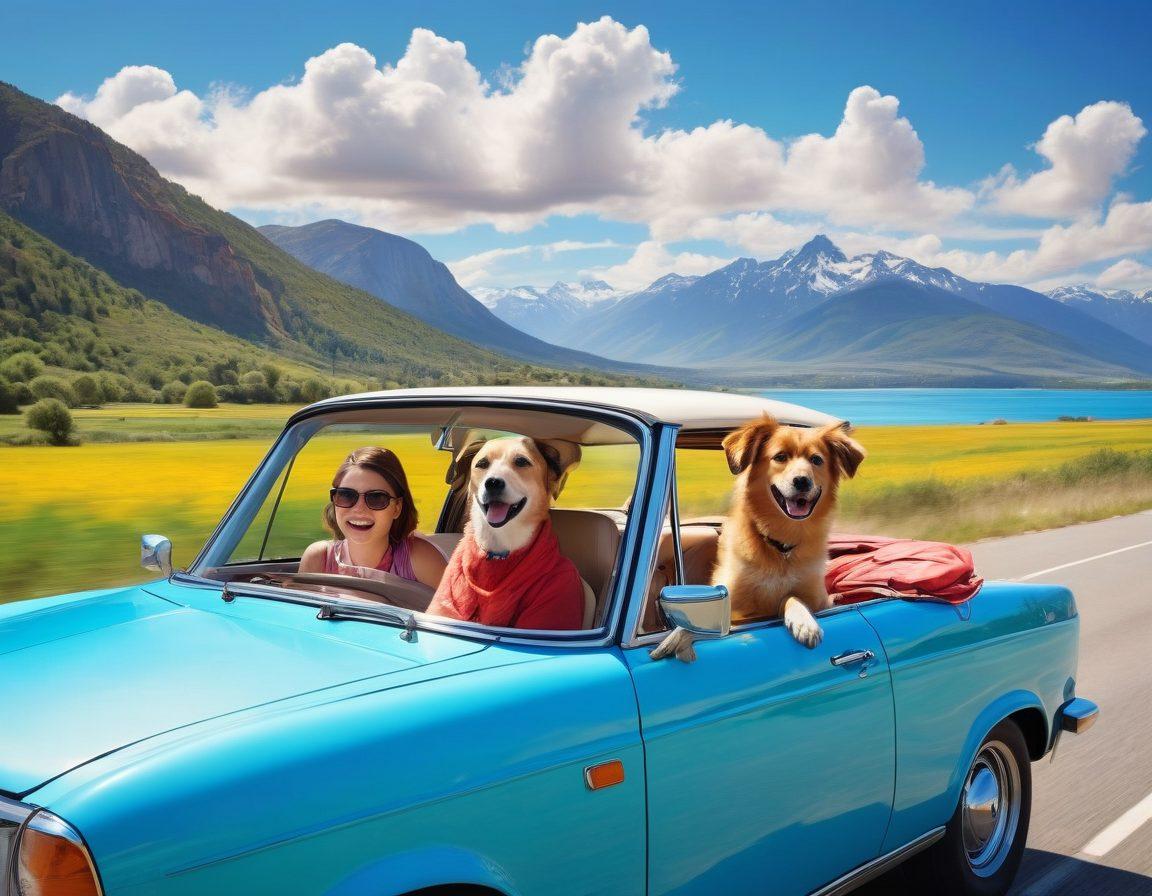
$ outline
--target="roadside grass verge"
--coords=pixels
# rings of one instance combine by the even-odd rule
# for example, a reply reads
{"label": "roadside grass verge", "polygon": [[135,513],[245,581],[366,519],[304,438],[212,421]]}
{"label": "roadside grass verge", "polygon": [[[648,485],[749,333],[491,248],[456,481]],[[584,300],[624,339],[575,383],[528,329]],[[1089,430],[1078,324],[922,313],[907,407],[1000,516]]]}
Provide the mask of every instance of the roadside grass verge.
{"label": "roadside grass verge", "polygon": [[837,530],[864,533],[874,532],[957,543],[1067,525],[1135,512],[1152,507],[1152,451],[1124,452],[1111,449],[1101,449],[1048,470],[1026,471],[1007,477],[953,481],[932,478],[887,484],[877,489],[855,493],[846,489],[842,499]]}

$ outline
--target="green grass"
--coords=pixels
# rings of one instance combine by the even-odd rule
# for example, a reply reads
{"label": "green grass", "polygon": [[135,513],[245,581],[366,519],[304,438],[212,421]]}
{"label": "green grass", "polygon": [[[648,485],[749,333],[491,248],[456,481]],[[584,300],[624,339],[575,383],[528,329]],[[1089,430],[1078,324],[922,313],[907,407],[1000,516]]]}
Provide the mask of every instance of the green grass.
{"label": "green grass", "polygon": [[[72,414],[76,427],[76,435],[82,443],[101,443],[163,441],[208,441],[230,439],[273,439],[297,407],[277,404],[224,404],[212,409],[192,409],[177,405],[135,404],[107,404],[99,409],[73,409]],[[0,415],[0,445],[47,444],[43,434],[27,429],[22,415]]]}

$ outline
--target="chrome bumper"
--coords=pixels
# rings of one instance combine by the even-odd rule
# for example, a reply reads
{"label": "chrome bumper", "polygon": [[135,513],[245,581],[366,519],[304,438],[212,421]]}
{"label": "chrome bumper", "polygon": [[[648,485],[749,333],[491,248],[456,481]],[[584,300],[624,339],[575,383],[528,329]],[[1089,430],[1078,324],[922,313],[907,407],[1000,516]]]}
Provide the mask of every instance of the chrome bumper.
{"label": "chrome bumper", "polygon": [[1077,697],[1064,704],[1057,713],[1060,731],[1076,734],[1083,733],[1095,723],[1099,714],[1099,709],[1096,704],[1091,701]]}

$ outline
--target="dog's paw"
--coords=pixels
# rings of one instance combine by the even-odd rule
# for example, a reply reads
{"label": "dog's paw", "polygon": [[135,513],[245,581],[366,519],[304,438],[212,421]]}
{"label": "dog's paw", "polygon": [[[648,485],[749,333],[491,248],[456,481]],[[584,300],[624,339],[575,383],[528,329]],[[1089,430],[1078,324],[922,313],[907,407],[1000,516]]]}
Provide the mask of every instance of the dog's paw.
{"label": "dog's paw", "polygon": [[819,645],[823,637],[823,631],[816,619],[805,605],[794,598],[789,598],[784,608],[784,622],[787,629],[794,638],[800,643],[811,649]]}
{"label": "dog's paw", "polygon": [[650,652],[651,659],[658,660],[673,656],[686,663],[694,662],[696,658],[696,653],[694,649],[692,635],[687,631],[681,628],[674,628],[657,647]]}

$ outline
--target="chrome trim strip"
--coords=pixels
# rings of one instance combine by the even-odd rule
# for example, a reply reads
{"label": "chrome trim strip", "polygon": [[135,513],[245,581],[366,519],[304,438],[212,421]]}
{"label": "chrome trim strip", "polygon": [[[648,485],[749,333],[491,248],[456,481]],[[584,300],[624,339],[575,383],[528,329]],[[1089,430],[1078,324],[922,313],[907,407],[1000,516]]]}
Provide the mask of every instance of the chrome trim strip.
{"label": "chrome trim strip", "polygon": [[808,896],[842,896],[875,879],[901,863],[931,846],[945,835],[945,827],[941,826],[897,849],[860,866],[820,889],[811,892]]}
{"label": "chrome trim strip", "polygon": [[1099,715],[1099,707],[1091,701],[1080,697],[1076,697],[1064,704],[1058,711],[1058,730],[1074,734],[1082,733],[1092,726],[1097,720]]}

